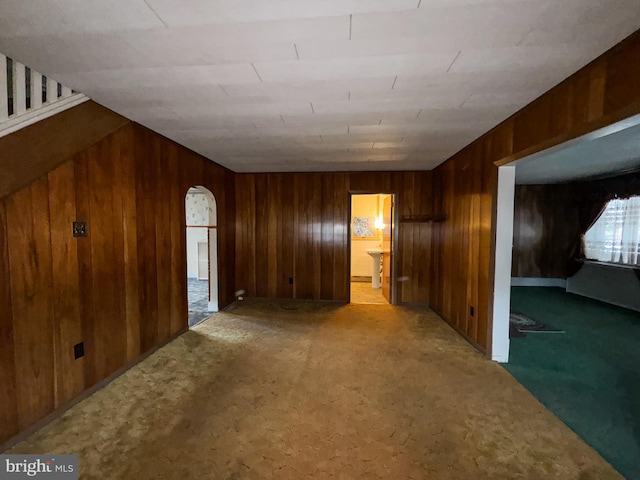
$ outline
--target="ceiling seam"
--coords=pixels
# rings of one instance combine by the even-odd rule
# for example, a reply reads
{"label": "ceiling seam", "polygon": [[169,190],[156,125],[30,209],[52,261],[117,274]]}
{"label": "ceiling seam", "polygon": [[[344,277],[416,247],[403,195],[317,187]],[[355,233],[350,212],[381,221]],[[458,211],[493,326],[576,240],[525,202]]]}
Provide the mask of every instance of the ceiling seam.
{"label": "ceiling seam", "polygon": [[449,66],[446,71],[446,73],[449,73],[454,64],[457,60],[461,54],[462,52],[462,50],[460,50],[455,57]]}
{"label": "ceiling seam", "polygon": [[263,80],[256,68],[254,64],[252,62],[251,65],[260,81],[263,82]]}
{"label": "ceiling seam", "polygon": [[144,2],[147,6],[154,14],[163,24],[166,27],[168,27],[168,25],[160,16],[155,10],[148,2],[147,0],[144,0]]}

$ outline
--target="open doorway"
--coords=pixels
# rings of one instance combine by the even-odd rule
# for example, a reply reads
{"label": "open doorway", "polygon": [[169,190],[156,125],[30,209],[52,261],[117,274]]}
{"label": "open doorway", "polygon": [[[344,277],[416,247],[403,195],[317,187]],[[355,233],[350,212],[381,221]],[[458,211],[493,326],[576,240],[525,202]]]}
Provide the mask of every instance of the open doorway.
{"label": "open doorway", "polygon": [[372,194],[351,194],[350,244],[350,303],[369,304],[388,304],[393,303],[393,261],[394,245],[393,194],[376,193]]}
{"label": "open doorway", "polygon": [[[496,287],[499,275],[503,280],[503,295],[494,301],[494,320],[499,309],[501,318],[510,313],[509,330],[502,329],[501,337],[506,346],[507,333],[511,338],[505,368],[541,402],[626,477],[637,478],[640,441],[638,425],[628,419],[638,417],[640,346],[640,280],[638,258],[623,252],[639,252],[638,218],[632,198],[640,195],[640,116],[636,116],[536,153],[499,168],[498,189],[505,169],[513,168],[513,195],[498,196],[498,208],[510,213],[511,223],[500,222],[500,209],[496,234]],[[499,333],[494,329],[494,346]]]}
{"label": "open doorway", "polygon": [[187,261],[187,286],[189,313],[189,326],[191,327],[199,323],[218,310],[217,226],[217,217],[216,202],[213,195],[208,189],[199,186],[190,188],[185,197],[186,229]]}

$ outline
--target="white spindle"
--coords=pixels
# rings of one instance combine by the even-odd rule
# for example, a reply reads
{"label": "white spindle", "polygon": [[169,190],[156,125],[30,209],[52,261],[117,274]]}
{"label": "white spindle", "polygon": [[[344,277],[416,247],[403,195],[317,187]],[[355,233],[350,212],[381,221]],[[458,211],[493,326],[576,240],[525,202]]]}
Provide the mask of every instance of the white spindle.
{"label": "white spindle", "polygon": [[7,72],[7,63],[6,56],[0,54],[0,121],[6,120],[8,117],[8,95]]}
{"label": "white spindle", "polygon": [[[42,74],[0,54],[0,137],[8,135],[20,129],[87,101],[87,97],[70,89],[50,78],[46,77],[46,85]],[[43,87],[46,87],[46,102],[43,102]],[[7,63],[11,61],[11,70],[7,72]],[[27,94],[31,100],[27,109]],[[8,83],[8,72],[11,76],[11,84]],[[9,91],[11,91],[11,101],[9,97]]]}
{"label": "white spindle", "polygon": [[31,108],[34,109],[42,107],[42,74],[31,70],[32,77],[31,82],[32,87],[31,102]]}
{"label": "white spindle", "polygon": [[14,65],[14,111],[16,115],[20,115],[26,113],[26,87],[25,83],[26,77],[25,67],[24,65],[14,61],[13,65]]}
{"label": "white spindle", "polygon": [[56,102],[58,98],[57,94],[58,88],[58,82],[48,77],[47,78],[47,103],[51,103]]}

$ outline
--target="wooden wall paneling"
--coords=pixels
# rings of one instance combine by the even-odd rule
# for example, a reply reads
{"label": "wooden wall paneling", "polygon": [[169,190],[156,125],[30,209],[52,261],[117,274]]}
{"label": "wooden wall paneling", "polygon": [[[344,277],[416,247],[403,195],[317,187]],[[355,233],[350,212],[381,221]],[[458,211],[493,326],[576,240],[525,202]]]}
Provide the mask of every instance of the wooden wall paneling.
{"label": "wooden wall paneling", "polygon": [[350,267],[349,248],[350,198],[348,193],[351,187],[351,182],[350,175],[345,173],[335,174],[334,181],[334,189],[332,202],[334,215],[333,226],[333,247],[334,251],[333,274],[333,295],[332,299],[342,301],[348,301],[350,293]]}
{"label": "wooden wall paneling", "polygon": [[448,318],[452,318],[452,297],[455,280],[455,273],[453,269],[454,243],[455,233],[453,228],[456,220],[453,209],[454,187],[453,163],[444,172],[444,209],[447,220],[443,227],[443,234],[441,239],[443,247],[443,271],[440,279],[444,282],[441,302],[441,312]]}
{"label": "wooden wall paneling", "polygon": [[84,373],[84,358],[74,359],[74,345],[83,341],[83,334],[81,318],[81,292],[78,273],[79,269],[77,243],[78,239],[72,236],[72,224],[76,219],[76,189],[68,187],[75,185],[74,163],[66,162],[48,175],[49,210],[51,230],[52,269],[55,280],[52,286],[55,359],[55,377],[56,407],[65,404],[85,390]]}
{"label": "wooden wall paneling", "polygon": [[329,300],[334,298],[334,284],[337,280],[334,268],[335,251],[334,238],[334,219],[335,212],[334,195],[337,179],[335,175],[323,175],[321,179],[322,183],[322,200],[320,221],[321,229],[321,245],[319,258],[320,262],[320,293],[319,298]]}
{"label": "wooden wall paneling", "polygon": [[[442,253],[442,242],[441,238],[444,226],[444,222],[435,222],[431,224],[431,249],[430,253],[431,261],[431,268],[429,274],[429,305],[441,311],[441,294],[444,282],[440,279],[443,272]],[[435,215],[444,215],[443,198],[441,175],[442,170],[437,170],[432,173],[431,180],[432,210]]]}
{"label": "wooden wall paneling", "polygon": [[14,342],[13,313],[12,309],[11,288],[12,282],[9,259],[7,231],[8,222],[5,203],[0,201],[0,406],[0,440],[9,438],[18,433],[19,429],[18,422],[16,372]]}
{"label": "wooden wall paneling", "polygon": [[[219,277],[220,295],[223,302],[219,304],[221,308],[230,304],[235,300],[235,260],[236,256],[235,249],[235,211],[236,207],[235,200],[235,174],[228,170],[224,170],[224,172],[216,174],[220,182],[219,190],[224,192],[223,199],[223,206],[219,208],[220,212],[218,226],[219,244],[219,256],[221,260],[219,263],[220,279]],[[222,170],[218,166],[217,170]]]}
{"label": "wooden wall paneling", "polygon": [[171,261],[170,270],[170,296],[171,300],[170,313],[170,335],[188,327],[187,278],[186,253],[186,234],[185,197],[187,188],[182,186],[181,182],[175,180],[180,178],[180,161],[178,148],[172,145],[168,149],[168,174],[170,179],[168,187],[168,195],[171,200],[169,205],[170,211],[169,235],[170,239],[170,257]]}
{"label": "wooden wall paneling", "polygon": [[[79,267],[80,303],[80,309],[82,328],[82,337],[84,344],[85,355],[83,359],[85,388],[89,388],[99,381],[96,375],[96,357],[94,332],[92,266],[92,251],[90,237],[76,239],[77,254]],[[74,163],[75,195],[76,201],[76,220],[88,222],[88,231],[91,236],[92,227],[90,224],[91,214],[89,196],[90,198],[88,164],[88,151],[75,156]]]}
{"label": "wooden wall paneling", "polygon": [[6,204],[8,231],[7,235],[11,276],[11,292],[14,323],[14,348],[17,384],[17,403],[19,428],[24,429],[51,412],[55,406],[54,389],[54,350],[52,317],[53,313],[51,244],[49,220],[49,202],[46,177],[8,198]]}
{"label": "wooden wall paneling", "polygon": [[171,202],[168,196],[173,178],[169,169],[169,146],[164,146],[161,138],[155,137],[152,142],[150,165],[156,165],[156,181],[154,186],[156,202],[155,210],[156,218],[156,251],[158,308],[157,313],[157,342],[163,342],[169,339],[171,335],[171,306],[172,302],[171,291],[171,283],[177,280],[171,277],[172,269],[171,242]]}
{"label": "wooden wall paneling", "polygon": [[156,170],[153,166],[155,159],[151,158],[147,145],[150,140],[150,134],[145,134],[136,145],[136,172],[137,242],[139,282],[138,290],[140,305],[140,346],[142,354],[157,345],[158,327],[158,290],[157,283],[158,277],[156,247],[156,217],[155,213],[156,205]]}
{"label": "wooden wall paneling", "polygon": [[89,198],[91,217],[88,222],[89,236],[92,252],[92,312],[94,323],[95,376],[99,379],[105,378],[118,369],[126,356],[125,326],[123,320],[123,311],[117,283],[119,266],[123,266],[124,252],[117,251],[115,238],[118,231],[122,231],[121,216],[114,215],[114,197],[113,184],[114,172],[113,163],[105,160],[118,154],[110,138],[93,146],[89,151],[88,164],[89,186]]}
{"label": "wooden wall paneling", "polygon": [[267,184],[266,189],[268,193],[268,200],[264,207],[266,211],[267,219],[266,258],[267,256],[267,296],[273,298],[278,297],[278,292],[279,282],[282,276],[281,266],[278,261],[278,254],[282,239],[281,232],[282,225],[281,214],[282,175],[272,175],[265,178]]}
{"label": "wooden wall paneling", "polygon": [[237,205],[236,216],[236,283],[238,289],[243,289],[246,291],[245,295],[249,297],[255,296],[255,207],[255,174],[244,174],[236,176],[236,201]]}
{"label": "wooden wall paneling", "polygon": [[295,211],[298,205],[295,201],[296,194],[294,190],[296,174],[284,174],[282,178],[282,197],[281,201],[282,223],[281,233],[282,237],[280,245],[281,255],[282,274],[280,277],[280,288],[283,294],[283,298],[295,298],[295,284],[289,284],[289,278],[295,276],[295,269],[296,225]]}
{"label": "wooden wall paneling", "polygon": [[130,152],[126,146],[128,137],[125,133],[120,135],[113,135],[103,141],[108,144],[108,160],[110,157],[112,166],[109,181],[111,185],[111,193],[113,201],[111,210],[112,214],[113,262],[113,275],[111,279],[113,286],[116,303],[112,311],[118,320],[109,322],[109,328],[116,330],[113,334],[117,342],[113,354],[113,363],[110,367],[116,370],[125,365],[127,361],[128,350],[126,308],[126,296],[125,279],[126,273],[125,254],[124,207],[124,200],[122,176],[122,164],[133,160],[126,155]]}
{"label": "wooden wall paneling", "polygon": [[[481,228],[480,223],[482,187],[482,167],[483,163],[482,158],[483,153],[481,144],[478,144],[474,152],[476,156],[471,163],[469,201],[470,201],[469,218],[470,231],[469,236],[468,261],[467,270],[470,274],[467,281],[467,297],[466,306],[467,326],[466,333],[474,342],[478,343],[478,317],[479,313],[478,304],[478,291],[479,277],[481,274],[479,266],[480,262],[480,244]],[[473,308],[473,314],[471,314],[471,308]]]}
{"label": "wooden wall paneling", "polygon": [[626,108],[631,104],[636,104],[640,109],[640,72],[637,66],[640,61],[640,33],[637,31],[618,45],[606,56],[606,88],[604,92],[604,114],[607,115]]}
{"label": "wooden wall paneling", "polygon": [[311,241],[309,237],[308,225],[310,221],[310,212],[312,197],[310,176],[303,174],[294,174],[294,204],[296,207],[294,213],[294,231],[295,235],[294,242],[294,298],[303,299],[312,299],[312,271],[310,267]]}
{"label": "wooden wall paneling", "polygon": [[[424,303],[428,303],[431,286],[429,274],[431,269],[432,232],[433,222],[418,224],[419,235],[417,242],[414,236],[414,243],[420,246],[415,264],[419,266],[417,291],[412,298],[412,302]],[[432,187],[432,175],[430,171],[419,174],[418,180],[419,192],[414,202],[420,205],[419,213],[423,214],[433,214],[432,195],[431,191]]]}
{"label": "wooden wall paneling", "polygon": [[77,153],[83,151],[101,139],[111,134],[129,123],[129,120],[92,101],[88,101],[21,129],[0,139],[0,167],[2,171],[0,178],[0,198],[4,198],[21,188],[28,185],[39,177],[44,176]]}
{"label": "wooden wall paneling", "polygon": [[[479,239],[478,280],[477,292],[478,296],[476,314],[476,344],[484,351],[489,353],[490,343],[489,335],[493,312],[493,274],[495,257],[493,252],[494,248],[494,241],[492,220],[495,216],[497,183],[497,169],[489,162],[483,160],[481,169],[480,184],[481,194],[479,223],[480,227]],[[508,148],[504,146],[495,148]]]}
{"label": "wooden wall paneling", "polygon": [[[419,280],[410,274],[413,273],[417,275],[417,271],[420,267],[414,269],[414,244],[417,250],[420,247],[414,243],[414,234],[416,231],[416,224],[410,223],[400,223],[399,226],[400,231],[398,236],[399,240],[396,250],[398,257],[396,264],[400,268],[397,276],[400,280],[397,283],[397,297],[401,303],[411,302],[414,292],[414,288]],[[402,175],[402,180],[396,200],[398,207],[396,210],[401,217],[407,215],[413,214],[413,205],[415,186],[415,176],[409,173]]]}
{"label": "wooden wall paneling", "polygon": [[551,127],[552,109],[551,96],[547,96],[533,103],[527,108],[519,112],[514,118],[514,135],[513,139],[515,151],[524,150],[540,143],[551,136]]}
{"label": "wooden wall paneling", "polygon": [[311,298],[318,301],[321,297],[321,280],[322,230],[321,226],[322,216],[322,180],[323,174],[311,176],[312,188],[312,193],[309,223],[308,230],[311,240],[311,248],[310,255],[308,259],[312,266],[312,279]]}
{"label": "wooden wall paneling", "polygon": [[269,267],[269,261],[268,257],[269,251],[269,204],[273,195],[269,190],[267,175],[261,174],[255,176],[255,245],[254,249],[255,253],[255,297],[268,297]]}
{"label": "wooden wall paneling", "polygon": [[136,172],[136,166],[134,156],[134,137],[136,130],[131,127],[122,133],[124,138],[120,145],[121,153],[121,160],[117,163],[115,172],[119,177],[122,197],[123,256],[124,262],[124,280],[125,302],[124,306],[126,341],[126,359],[129,363],[141,354],[140,334],[140,320],[139,275],[138,264],[137,235]]}
{"label": "wooden wall paneling", "polygon": [[462,333],[466,334],[467,313],[466,308],[466,294],[467,284],[470,280],[468,277],[474,274],[466,271],[468,251],[469,229],[468,219],[469,203],[469,177],[470,157],[468,153],[459,158],[458,167],[454,173],[456,180],[455,184],[456,198],[454,214],[454,243],[453,266],[455,283],[452,294],[452,315],[455,320],[455,325]]}

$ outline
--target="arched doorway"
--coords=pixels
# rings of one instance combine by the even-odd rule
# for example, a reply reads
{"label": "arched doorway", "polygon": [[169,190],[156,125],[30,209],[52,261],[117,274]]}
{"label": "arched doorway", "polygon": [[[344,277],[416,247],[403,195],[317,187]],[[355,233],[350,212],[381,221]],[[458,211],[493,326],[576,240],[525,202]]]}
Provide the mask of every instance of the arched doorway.
{"label": "arched doorway", "polygon": [[218,296],[217,213],[215,197],[209,190],[201,186],[189,188],[185,197],[187,261],[187,288],[189,311],[189,326],[192,327],[205,319],[213,312],[218,311]]}

